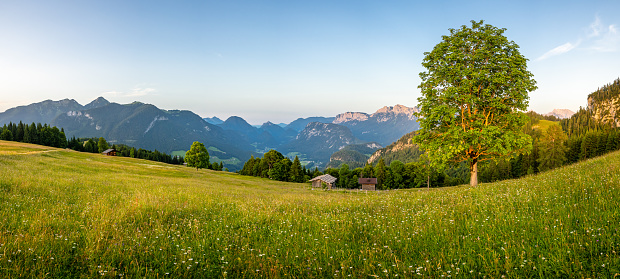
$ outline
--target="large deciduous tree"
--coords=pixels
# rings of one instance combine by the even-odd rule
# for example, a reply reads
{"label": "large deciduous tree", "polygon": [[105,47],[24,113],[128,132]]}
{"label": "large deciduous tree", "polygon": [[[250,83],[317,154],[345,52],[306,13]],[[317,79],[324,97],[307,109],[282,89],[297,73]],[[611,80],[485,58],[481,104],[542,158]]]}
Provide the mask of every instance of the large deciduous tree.
{"label": "large deciduous tree", "polygon": [[209,168],[209,154],[203,143],[195,141],[191,146],[189,151],[187,151],[184,159],[187,164],[187,166],[192,167],[196,167],[197,171],[200,168]]}
{"label": "large deciduous tree", "polygon": [[450,36],[442,36],[442,41],[434,47],[431,52],[426,52],[422,65],[427,69],[419,75],[422,81],[419,86],[422,96],[418,98],[420,111],[416,115],[420,124],[420,130],[414,138],[414,142],[424,149],[435,166],[468,161],[470,168],[470,185],[474,186],[478,184],[478,162],[529,150],[532,145],[531,138],[521,130],[528,117],[523,113],[528,107],[528,93],[536,89],[536,83],[532,75],[527,69],[527,60],[518,50],[518,45],[504,36],[505,30],[480,22],[472,21],[472,27],[463,26],[459,29],[450,29]]}

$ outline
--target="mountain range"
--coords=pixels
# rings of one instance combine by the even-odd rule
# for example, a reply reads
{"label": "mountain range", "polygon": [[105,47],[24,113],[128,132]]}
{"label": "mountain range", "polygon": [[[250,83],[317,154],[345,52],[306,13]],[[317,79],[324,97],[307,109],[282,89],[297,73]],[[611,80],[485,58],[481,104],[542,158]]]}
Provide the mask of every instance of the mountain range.
{"label": "mountain range", "polygon": [[290,157],[298,156],[307,167],[323,167],[329,162],[331,154],[351,144],[368,144],[376,148],[389,144],[405,134],[418,129],[416,118],[412,115],[415,109],[400,105],[383,107],[372,114],[357,112],[346,112],[333,117],[318,117],[300,118],[288,124],[275,124],[268,121],[259,127],[252,126],[241,117],[233,116],[223,121],[217,117],[203,118],[190,111],[174,110],[162,110],[153,105],[136,102],[128,104],[117,104],[100,97],[84,106],[71,99],[56,101],[49,100],[24,106],[12,108],[0,114],[0,125],[11,122],[38,123],[46,123],[64,129],[67,137],[103,137],[112,144],[125,144],[139,148],[162,151],[168,153],[182,154],[195,141],[203,142],[208,147],[212,160],[217,162],[222,161],[231,170],[238,170],[251,155],[259,156],[271,149],[275,149]]}

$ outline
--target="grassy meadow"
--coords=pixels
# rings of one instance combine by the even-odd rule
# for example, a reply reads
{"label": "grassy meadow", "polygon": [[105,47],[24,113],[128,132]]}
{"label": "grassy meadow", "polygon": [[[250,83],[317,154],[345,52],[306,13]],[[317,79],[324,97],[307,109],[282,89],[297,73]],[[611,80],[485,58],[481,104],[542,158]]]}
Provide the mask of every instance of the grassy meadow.
{"label": "grassy meadow", "polygon": [[474,187],[464,186],[426,190],[418,189],[376,192],[311,190],[308,184],[283,183],[257,178],[170,165],[138,159],[110,157],[0,140],[0,278],[35,277],[59,278],[74,277],[128,278],[143,277],[168,278],[188,277],[279,278],[293,277],[310,278],[431,277],[482,278],[580,277],[612,278],[620,275],[620,156],[618,152],[539,175]]}

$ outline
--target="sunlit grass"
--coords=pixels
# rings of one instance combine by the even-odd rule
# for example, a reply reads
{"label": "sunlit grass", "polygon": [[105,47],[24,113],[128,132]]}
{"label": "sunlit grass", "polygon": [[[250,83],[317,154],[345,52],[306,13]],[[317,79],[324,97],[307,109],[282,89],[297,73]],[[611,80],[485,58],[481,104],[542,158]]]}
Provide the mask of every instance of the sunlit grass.
{"label": "sunlit grass", "polygon": [[550,126],[555,125],[560,125],[559,122],[552,121],[541,119],[537,124],[533,126],[533,128],[538,129],[539,129],[542,131],[546,131]]}
{"label": "sunlit grass", "polygon": [[144,160],[103,156],[24,144],[0,141],[0,276],[8,278],[23,277],[291,277],[473,277],[593,277],[606,278],[618,276],[620,264],[618,250],[620,219],[620,152],[539,175],[475,187],[464,186],[431,190],[417,190],[372,192],[311,190],[309,185],[277,182],[264,179],[163,164]]}

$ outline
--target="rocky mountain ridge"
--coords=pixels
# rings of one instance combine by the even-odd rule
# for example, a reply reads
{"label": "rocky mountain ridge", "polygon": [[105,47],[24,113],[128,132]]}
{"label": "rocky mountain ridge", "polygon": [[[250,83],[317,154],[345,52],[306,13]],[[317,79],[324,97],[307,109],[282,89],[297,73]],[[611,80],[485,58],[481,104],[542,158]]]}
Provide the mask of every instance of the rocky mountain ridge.
{"label": "rocky mountain ridge", "polygon": [[[0,114],[0,124],[12,122],[45,123],[64,128],[68,137],[103,137],[111,143],[122,144],[169,153],[185,151],[193,141],[200,141],[206,144],[214,161],[224,160],[227,167],[232,170],[238,169],[251,155],[259,156],[270,149],[280,150],[291,157],[298,155],[303,158],[308,167],[316,166],[323,167],[329,160],[331,154],[351,144],[373,143],[379,146],[398,138],[407,132],[417,129],[417,124],[411,113],[412,109],[401,105],[383,107],[372,114],[358,113],[350,113],[335,124],[336,117],[318,117],[300,118],[288,124],[275,124],[267,122],[258,127],[252,126],[240,117],[231,117],[224,121],[216,117],[202,118],[190,111],[162,110],[153,105],[136,102],[128,104],[117,104],[100,97],[83,106],[74,100],[68,99],[57,101],[48,100],[38,103],[12,108]],[[229,164],[241,164],[236,166]]]}
{"label": "rocky mountain ridge", "polygon": [[576,113],[568,109],[554,109],[553,111],[543,115],[548,116],[554,116],[560,119],[564,119],[569,118]]}

